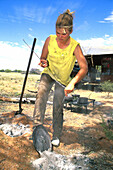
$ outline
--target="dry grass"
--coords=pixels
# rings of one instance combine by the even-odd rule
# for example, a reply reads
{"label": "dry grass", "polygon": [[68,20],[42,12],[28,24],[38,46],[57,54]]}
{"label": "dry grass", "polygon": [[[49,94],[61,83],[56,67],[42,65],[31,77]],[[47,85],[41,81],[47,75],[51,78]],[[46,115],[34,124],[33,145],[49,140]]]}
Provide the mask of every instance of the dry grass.
{"label": "dry grass", "polygon": [[[19,97],[21,94],[22,89],[25,76],[25,74],[17,73],[2,73],[1,71],[0,76],[0,95],[6,97]],[[40,78],[40,75],[30,74],[29,74],[27,79],[24,93],[24,97],[32,96],[32,97],[36,95],[34,93],[30,93],[28,90],[36,91],[37,89],[37,80],[41,79]]]}

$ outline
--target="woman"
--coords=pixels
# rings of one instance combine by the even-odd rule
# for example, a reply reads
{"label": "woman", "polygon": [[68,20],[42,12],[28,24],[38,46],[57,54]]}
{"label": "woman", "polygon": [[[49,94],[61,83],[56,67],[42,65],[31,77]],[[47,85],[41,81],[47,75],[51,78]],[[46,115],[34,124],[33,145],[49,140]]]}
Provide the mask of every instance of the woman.
{"label": "woman", "polygon": [[[46,104],[48,99],[48,95],[54,83],[55,85],[54,95],[53,102],[53,135],[52,144],[56,146],[58,146],[60,142],[60,138],[62,133],[63,121],[63,102],[64,96],[73,91],[76,84],[84,78],[88,70],[87,63],[85,58],[83,55],[82,51],[78,42],[72,38],[70,36],[73,30],[73,13],[68,10],[62,14],[59,15],[56,22],[56,35],[51,35],[47,38],[43,47],[39,65],[44,68],[43,73],[42,71],[40,83],[38,89],[38,93],[36,99],[34,113],[34,121],[39,121],[38,117],[40,114],[40,121],[43,125],[44,121],[44,117],[46,108]],[[80,68],[80,69],[76,76],[72,79],[71,79],[70,75],[73,69],[76,59],[78,63]]]}

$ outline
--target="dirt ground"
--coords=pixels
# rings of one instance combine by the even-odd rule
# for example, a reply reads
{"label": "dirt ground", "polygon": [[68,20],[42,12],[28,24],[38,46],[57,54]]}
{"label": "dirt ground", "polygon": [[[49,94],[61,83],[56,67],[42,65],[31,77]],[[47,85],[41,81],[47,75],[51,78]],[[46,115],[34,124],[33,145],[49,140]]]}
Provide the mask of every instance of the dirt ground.
{"label": "dirt ground", "polygon": [[[107,120],[113,120],[113,94],[112,92],[108,98],[107,93],[101,92],[96,92],[81,90],[76,90],[76,94],[78,94],[82,97],[88,97],[95,100],[94,110],[91,104],[88,107],[87,113],[85,112],[85,108],[80,108],[73,106],[72,112],[69,106],[64,108],[64,119],[63,134],[62,134],[60,146],[56,148],[54,146],[53,150],[57,153],[64,155],[73,155],[73,157],[75,153],[81,153],[87,155],[94,160],[93,164],[97,166],[97,169],[105,169],[109,170],[113,168],[113,131],[112,127],[107,124]],[[38,153],[34,150],[33,142],[30,138],[32,134],[25,134],[21,136],[17,137],[10,137],[6,135],[0,130],[0,170],[29,170],[33,169],[31,163],[32,160],[39,158]],[[33,124],[32,119],[33,114],[34,104],[22,104],[23,111],[21,116],[14,116],[15,111],[19,109],[18,103],[9,102],[1,97],[0,102],[0,120],[2,124],[6,122],[11,123],[18,123],[29,124],[32,131]],[[45,125],[52,139],[52,105],[48,104],[45,117]]]}

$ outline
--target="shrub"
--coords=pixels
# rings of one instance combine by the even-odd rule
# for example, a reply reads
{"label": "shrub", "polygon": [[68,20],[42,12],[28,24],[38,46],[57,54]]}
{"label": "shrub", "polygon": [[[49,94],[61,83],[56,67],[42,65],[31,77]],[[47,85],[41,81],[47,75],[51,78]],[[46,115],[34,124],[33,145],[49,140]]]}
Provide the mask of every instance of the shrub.
{"label": "shrub", "polygon": [[112,92],[113,92],[113,84],[112,81],[111,83],[109,79],[108,81],[106,81],[102,83],[101,82],[101,87],[102,91],[107,92],[108,92],[108,96],[109,98],[109,93]]}
{"label": "shrub", "polygon": [[113,140],[113,134],[112,130],[110,130],[102,115],[101,114],[102,122],[101,126],[102,126],[106,136],[108,139]]}

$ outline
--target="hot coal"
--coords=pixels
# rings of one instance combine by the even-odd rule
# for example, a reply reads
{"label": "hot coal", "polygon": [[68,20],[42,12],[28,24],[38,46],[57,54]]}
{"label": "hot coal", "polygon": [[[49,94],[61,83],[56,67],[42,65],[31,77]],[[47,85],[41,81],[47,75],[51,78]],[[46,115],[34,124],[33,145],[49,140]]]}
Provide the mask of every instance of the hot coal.
{"label": "hot coal", "polygon": [[20,136],[27,133],[31,133],[31,130],[29,125],[24,125],[20,123],[21,124],[11,124],[5,123],[7,124],[1,124],[0,126],[0,130],[1,130],[7,135],[11,137],[15,137]]}
{"label": "hot coal", "polygon": [[55,153],[56,152],[45,151],[41,154],[41,158],[37,159],[36,160],[32,162],[33,167],[40,170],[46,170],[44,169],[49,170],[80,170],[78,169],[85,170],[91,170],[92,162],[90,158],[89,158],[85,155],[81,154],[77,154],[74,156],[67,156]]}

